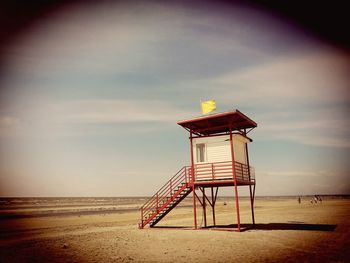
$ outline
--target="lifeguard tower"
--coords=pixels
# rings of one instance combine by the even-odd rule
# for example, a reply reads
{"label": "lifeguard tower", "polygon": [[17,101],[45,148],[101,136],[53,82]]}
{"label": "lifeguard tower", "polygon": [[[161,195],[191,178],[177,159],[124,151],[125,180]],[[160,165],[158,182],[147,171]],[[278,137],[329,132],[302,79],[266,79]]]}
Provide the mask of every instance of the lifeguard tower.
{"label": "lifeguard tower", "polygon": [[[237,231],[241,231],[240,212],[239,205],[238,186],[249,186],[251,212],[253,226],[255,223],[254,215],[255,179],[254,169],[250,166],[248,150],[248,143],[253,141],[246,135],[258,125],[256,123],[238,110],[223,112],[199,117],[192,119],[181,121],[177,123],[189,132],[190,148],[190,165],[182,168],[157,192],[140,208],[141,216],[141,221],[138,228],[143,228],[148,225],[152,228],[186,197],[192,192],[194,220],[194,228],[197,229],[197,201],[203,207],[204,227],[207,227],[206,202],[210,205],[212,209],[213,224],[216,225],[215,216],[215,205],[219,187],[232,187],[235,194],[235,201],[237,221]],[[211,191],[210,199],[206,192],[207,188]],[[202,192],[201,199],[196,192],[198,190]]]}

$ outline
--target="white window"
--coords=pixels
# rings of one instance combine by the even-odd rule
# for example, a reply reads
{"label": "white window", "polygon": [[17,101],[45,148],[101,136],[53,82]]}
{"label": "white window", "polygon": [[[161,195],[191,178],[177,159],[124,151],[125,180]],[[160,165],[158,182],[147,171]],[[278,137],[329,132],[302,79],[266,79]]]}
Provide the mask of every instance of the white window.
{"label": "white window", "polygon": [[197,144],[196,147],[196,155],[197,163],[204,162],[205,162],[205,144]]}

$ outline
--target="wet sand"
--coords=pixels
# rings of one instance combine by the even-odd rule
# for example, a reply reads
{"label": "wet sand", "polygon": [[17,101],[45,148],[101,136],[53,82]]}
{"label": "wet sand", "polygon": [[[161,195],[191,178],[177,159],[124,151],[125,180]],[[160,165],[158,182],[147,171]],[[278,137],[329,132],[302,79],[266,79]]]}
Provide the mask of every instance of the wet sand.
{"label": "wet sand", "polygon": [[[144,200],[140,198],[118,200],[113,199],[96,202],[95,198],[88,201],[78,202],[68,199],[55,205],[37,202],[33,204],[7,204],[1,206],[0,215],[0,262],[176,262],[336,262],[349,262],[350,258],[350,199],[326,198],[322,204],[311,204],[305,199],[300,206],[295,198],[257,198],[255,205],[256,227],[243,232],[223,231],[231,228],[236,219],[233,198],[222,198],[217,201],[216,224],[222,227],[197,230],[192,230],[193,220],[192,208],[187,207],[191,200],[187,200],[163,219],[155,228],[138,229],[139,212],[135,208],[140,206]],[[251,224],[249,201],[245,199],[240,202],[241,210],[241,220],[243,224]],[[203,227],[202,210],[198,208],[198,225]],[[4,215],[26,214],[31,216],[6,218]],[[207,208],[208,224],[212,225],[211,210]],[[49,215],[38,217],[38,210]],[[63,209],[64,213],[57,215]],[[93,215],[88,213],[94,211]]]}

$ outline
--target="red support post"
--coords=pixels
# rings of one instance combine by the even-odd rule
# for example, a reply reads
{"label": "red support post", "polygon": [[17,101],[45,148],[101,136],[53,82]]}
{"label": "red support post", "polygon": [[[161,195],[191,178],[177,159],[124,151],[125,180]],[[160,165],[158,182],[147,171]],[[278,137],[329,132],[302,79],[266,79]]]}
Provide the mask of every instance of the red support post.
{"label": "red support post", "polygon": [[207,223],[206,210],[206,205],[205,196],[206,198],[205,193],[205,189],[203,186],[203,192],[202,190],[203,196],[203,202],[202,200],[203,206],[203,210],[204,222],[204,226],[207,227]]}
{"label": "red support post", "polygon": [[[250,198],[252,218],[252,222],[254,226],[255,225],[255,221],[254,208],[254,196],[253,196],[251,184],[249,184]],[[246,142],[245,146],[246,154],[246,159],[248,168],[248,172],[249,182],[251,182],[250,164],[249,159],[248,146]],[[254,183],[255,185],[255,182]]]}
{"label": "red support post", "polygon": [[191,174],[192,176],[191,181],[191,185],[193,193],[193,203],[194,221],[194,229],[197,229],[197,222],[196,209],[196,205],[195,188],[195,184],[194,186],[195,178],[194,164],[193,147],[193,138],[192,129],[190,132],[190,147],[191,165]]}
{"label": "red support post", "polygon": [[213,225],[216,226],[215,210],[215,201],[217,200],[214,200],[214,191],[212,186],[211,188],[212,204],[212,213],[213,221]]}
{"label": "red support post", "polygon": [[234,153],[233,142],[232,133],[232,129],[230,126],[230,145],[231,149],[232,165],[232,170],[234,178],[234,185],[236,206],[237,220],[237,224],[238,232],[240,232],[240,220],[239,203],[238,197],[237,180],[235,168],[235,162]]}
{"label": "red support post", "polygon": [[194,229],[197,229],[197,223],[196,208],[196,200],[195,187],[193,183],[192,187],[193,195],[193,203],[194,219]]}

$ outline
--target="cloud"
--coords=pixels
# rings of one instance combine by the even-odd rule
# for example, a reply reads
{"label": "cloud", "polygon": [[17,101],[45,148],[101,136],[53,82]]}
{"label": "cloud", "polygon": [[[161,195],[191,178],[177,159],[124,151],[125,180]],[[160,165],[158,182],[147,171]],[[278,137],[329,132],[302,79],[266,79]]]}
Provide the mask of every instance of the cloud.
{"label": "cloud", "polygon": [[[315,169],[314,171],[298,170],[290,171],[286,170],[280,171],[256,171],[256,176],[259,186],[257,189],[257,194],[269,196],[270,195],[303,195],[326,194],[349,194],[349,184],[347,183],[348,171],[339,169],[329,170],[322,170],[322,171]],[[271,185],[276,186],[272,190]]]}
{"label": "cloud", "polygon": [[274,176],[287,177],[291,176],[294,177],[310,177],[324,176],[331,173],[328,171],[259,171],[259,175],[263,176],[267,176],[276,177]]}
{"label": "cloud", "polygon": [[267,139],[280,139],[289,140],[305,144],[341,147],[350,147],[348,132],[350,125],[348,118],[350,111],[347,106],[350,102],[349,78],[350,66],[347,56],[327,50],[320,49],[309,53],[305,53],[288,57],[280,57],[271,62],[253,67],[246,68],[208,80],[211,85],[219,87],[212,92],[212,96],[225,104],[235,102],[238,108],[242,106],[252,113],[252,117],[258,122],[259,128],[256,133]]}
{"label": "cloud", "polygon": [[10,135],[19,127],[20,123],[19,119],[14,117],[8,116],[0,116],[0,136],[8,136]]}
{"label": "cloud", "polygon": [[259,118],[259,130],[256,131],[258,135],[265,139],[283,139],[298,142],[304,144],[324,146],[343,147],[350,147],[350,139],[348,133],[350,127],[350,123],[347,119],[347,110],[337,106],[331,106],[327,107],[322,107],[314,109],[296,109],[290,108],[286,109],[282,112],[269,112],[262,114],[258,114]]}
{"label": "cloud", "polygon": [[[195,10],[183,8],[182,4],[171,6],[160,4],[156,1],[151,1],[146,4],[123,5],[117,3],[110,5],[75,5],[37,24],[14,45],[8,48],[7,62],[12,71],[8,73],[16,79],[24,78],[23,85],[27,86],[32,83],[33,88],[46,85],[57,87],[58,83],[64,82],[59,88],[74,88],[78,85],[87,86],[86,79],[94,81],[98,78],[97,84],[105,83],[110,77],[122,84],[122,77],[129,74],[131,81],[146,78],[166,84],[192,79],[200,79],[229,72],[233,69],[259,64],[276,55],[276,49],[286,49],[296,46],[295,36],[287,25],[276,26],[277,22],[256,10],[237,7],[229,11],[230,16],[223,16],[224,9],[213,9],[208,12],[207,7],[201,6]],[[288,30],[292,44],[287,45],[279,33],[282,28]]]}
{"label": "cloud", "polygon": [[267,105],[280,107],[286,104],[291,107],[293,103],[313,102],[322,103],[349,102],[349,78],[348,73],[350,69],[349,57],[345,54],[337,53],[331,50],[323,49],[319,49],[312,52],[303,52],[286,57],[282,56],[266,63],[246,68],[223,75],[211,80],[212,83],[221,89],[226,89],[225,95],[219,98],[225,101],[233,98],[240,102],[262,105]]}
{"label": "cloud", "polygon": [[18,125],[19,124],[19,120],[16,118],[8,116],[3,116],[5,117],[0,117],[0,127],[14,127]]}
{"label": "cloud", "polygon": [[108,123],[119,123],[142,122],[173,122],[189,115],[188,111],[182,109],[167,101],[147,100],[122,100],[114,99],[108,100],[102,99],[104,100],[81,100],[66,102],[54,106],[58,120],[70,123],[93,123],[97,124]]}
{"label": "cloud", "polygon": [[170,101],[163,100],[117,99],[72,100],[66,100],[62,101],[39,98],[28,103],[20,112],[15,112],[21,119],[10,117],[0,117],[0,136],[3,137],[19,136],[44,138],[66,136],[105,136],[138,133],[148,133],[167,128],[171,125],[175,125],[176,121],[192,116],[192,112]]}

